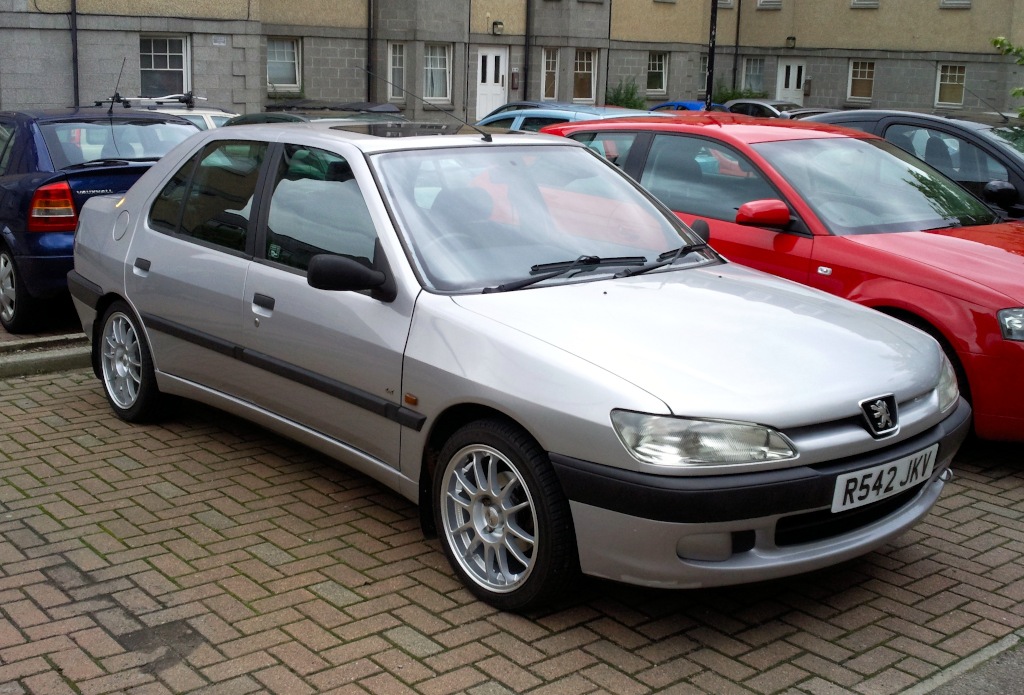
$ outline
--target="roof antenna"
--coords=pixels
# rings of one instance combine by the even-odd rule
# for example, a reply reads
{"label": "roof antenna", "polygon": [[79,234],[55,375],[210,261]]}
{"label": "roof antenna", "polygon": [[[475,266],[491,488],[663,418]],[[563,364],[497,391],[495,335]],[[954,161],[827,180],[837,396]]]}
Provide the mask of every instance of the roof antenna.
{"label": "roof antenna", "polygon": [[[424,104],[430,106],[431,104],[424,99],[400,86],[395,84],[387,79],[377,75],[365,68],[360,68],[370,76],[374,78],[382,81],[409,96],[410,96]],[[491,134],[485,131],[479,127],[453,114],[446,111],[440,111],[445,115],[471,128],[481,135],[484,142],[492,142]]]}
{"label": "roof antenna", "polygon": [[1001,119],[1002,123],[1009,123],[1009,118],[1002,111],[987,100],[985,98],[964,86],[964,90],[981,101],[995,112]]}
{"label": "roof antenna", "polygon": [[125,55],[119,73],[115,86],[115,90],[114,94],[110,99],[110,104],[107,114],[112,116],[114,103],[123,103],[127,109],[130,105],[129,102],[120,96],[118,92],[120,79],[123,73],[123,69],[128,55]]}

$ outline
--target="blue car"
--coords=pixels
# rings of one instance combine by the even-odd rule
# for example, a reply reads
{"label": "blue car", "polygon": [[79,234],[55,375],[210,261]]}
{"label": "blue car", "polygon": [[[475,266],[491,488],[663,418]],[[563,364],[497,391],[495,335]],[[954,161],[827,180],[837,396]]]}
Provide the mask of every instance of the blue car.
{"label": "blue car", "polygon": [[124,193],[161,155],[200,130],[187,120],[168,114],[109,108],[84,108],[47,111],[0,111],[0,325],[10,333],[23,333],[45,327],[52,313],[53,301],[67,296],[67,274],[72,268],[73,237],[82,205],[93,195]]}
{"label": "blue car", "polygon": [[[673,101],[668,101],[651,107],[650,111],[698,111],[705,110],[706,103],[702,100],[677,100]],[[729,110],[723,104],[712,103],[710,111],[721,111],[725,112]]]}

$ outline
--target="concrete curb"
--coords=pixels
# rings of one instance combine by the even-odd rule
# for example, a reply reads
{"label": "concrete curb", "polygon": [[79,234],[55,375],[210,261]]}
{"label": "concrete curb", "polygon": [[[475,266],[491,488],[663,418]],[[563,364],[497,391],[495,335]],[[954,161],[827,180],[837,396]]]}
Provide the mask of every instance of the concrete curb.
{"label": "concrete curb", "polygon": [[87,339],[81,334],[64,335],[23,338],[8,340],[0,343],[0,378],[19,376],[90,367],[90,349]]}

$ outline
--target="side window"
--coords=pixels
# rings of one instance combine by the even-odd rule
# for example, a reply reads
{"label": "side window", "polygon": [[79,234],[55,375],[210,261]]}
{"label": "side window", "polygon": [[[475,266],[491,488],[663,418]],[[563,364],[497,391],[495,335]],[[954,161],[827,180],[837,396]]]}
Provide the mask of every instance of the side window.
{"label": "side window", "polygon": [[[979,195],[985,183],[994,180],[1009,181],[1009,175],[1006,168],[983,150],[963,139],[948,133],[929,128],[894,125],[886,130],[885,137],[898,146],[911,152],[948,176],[965,185]],[[907,147],[908,140],[911,148]]]}
{"label": "side window", "polygon": [[733,221],[740,206],[753,200],[780,198],[773,188],[744,156],[719,144],[693,137],[660,134],[655,136],[640,182],[644,186],[673,210],[710,218]]}
{"label": "side window", "polygon": [[637,133],[599,133],[582,133],[572,134],[572,138],[584,144],[589,148],[600,154],[618,167],[622,168],[635,141]]}
{"label": "side window", "polygon": [[233,251],[246,251],[253,197],[267,145],[261,142],[243,141],[222,141],[209,144],[203,151],[183,166],[164,187],[150,211],[149,222],[154,229],[185,235]]}
{"label": "side window", "polygon": [[276,172],[268,217],[265,252],[266,259],[305,271],[313,255],[325,253],[343,255],[372,267],[376,237],[375,229],[349,163],[341,156],[327,151],[295,145],[285,145],[283,156]]}
{"label": "side window", "polygon": [[546,126],[566,122],[567,118],[553,117],[525,117],[519,130],[535,132]]}
{"label": "side window", "polygon": [[515,121],[515,117],[504,117],[494,119],[485,124],[487,127],[498,128],[511,129]]}

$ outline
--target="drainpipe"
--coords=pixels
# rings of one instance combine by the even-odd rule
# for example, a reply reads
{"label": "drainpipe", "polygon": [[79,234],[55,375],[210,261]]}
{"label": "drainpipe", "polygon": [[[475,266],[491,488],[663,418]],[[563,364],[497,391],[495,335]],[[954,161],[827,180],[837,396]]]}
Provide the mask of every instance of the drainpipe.
{"label": "drainpipe", "polygon": [[716,44],[717,24],[718,0],[712,0],[711,5],[710,26],[708,48],[708,71],[706,76],[705,95],[705,110],[711,111],[713,92],[714,68]]}
{"label": "drainpipe", "polygon": [[374,35],[373,0],[367,0],[367,27],[366,40],[367,46],[366,69],[366,102],[373,102],[372,95],[374,64]]}
{"label": "drainpipe", "polygon": [[736,92],[737,86],[737,76],[739,57],[740,32],[742,0],[737,0],[736,15],[736,23],[734,43],[734,57],[732,69],[732,90]]}
{"label": "drainpipe", "polygon": [[524,49],[525,53],[523,68],[523,100],[529,99],[529,75],[531,59],[532,23],[532,0],[526,0],[525,33]]}
{"label": "drainpipe", "polygon": [[72,62],[73,96],[73,107],[77,108],[80,104],[79,66],[78,43],[77,10],[77,0],[71,0],[70,15],[70,31]]}

